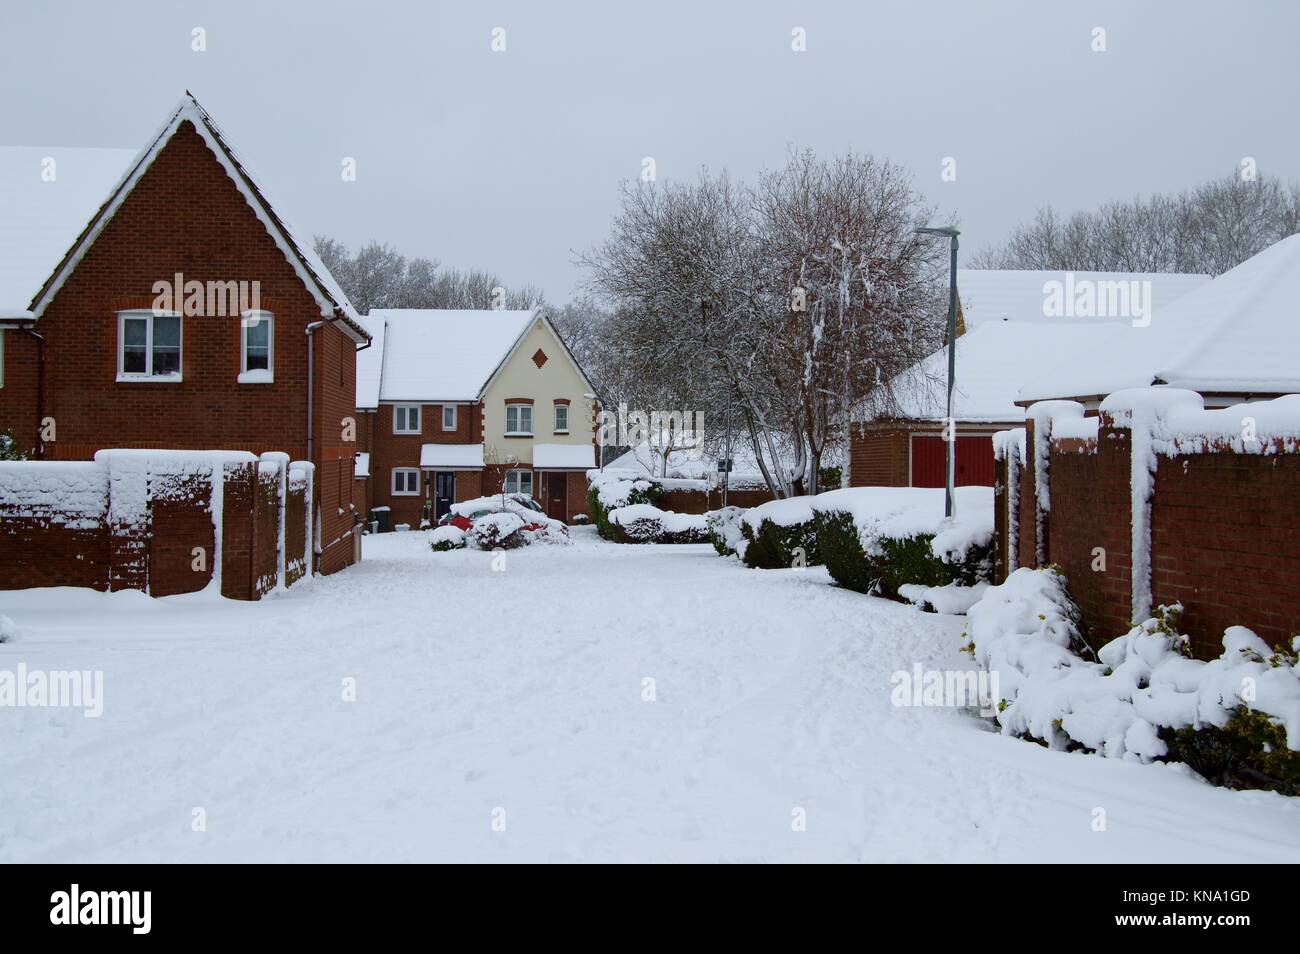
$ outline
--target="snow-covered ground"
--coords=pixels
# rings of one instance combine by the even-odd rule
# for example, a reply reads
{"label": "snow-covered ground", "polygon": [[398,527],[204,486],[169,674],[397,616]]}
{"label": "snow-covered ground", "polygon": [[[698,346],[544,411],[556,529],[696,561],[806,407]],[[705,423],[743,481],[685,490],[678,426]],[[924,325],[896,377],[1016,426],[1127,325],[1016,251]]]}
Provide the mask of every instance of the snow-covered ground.
{"label": "snow-covered ground", "polygon": [[367,538],[363,564],[255,604],[71,590],[0,592],[0,611],[18,624],[20,638],[0,645],[0,669],[103,670],[105,711],[97,720],[70,709],[0,707],[0,861],[457,860],[514,861],[1291,861],[1300,855],[1300,799],[1215,789],[1178,768],[1064,754],[999,736],[960,709],[893,707],[890,675],[913,667],[965,668],[961,617],[939,617],[832,587],[823,570],[755,571],[716,556],[708,545],[615,547],[577,529],[574,546],[512,550],[501,573],[483,551],[432,553],[419,532]]}

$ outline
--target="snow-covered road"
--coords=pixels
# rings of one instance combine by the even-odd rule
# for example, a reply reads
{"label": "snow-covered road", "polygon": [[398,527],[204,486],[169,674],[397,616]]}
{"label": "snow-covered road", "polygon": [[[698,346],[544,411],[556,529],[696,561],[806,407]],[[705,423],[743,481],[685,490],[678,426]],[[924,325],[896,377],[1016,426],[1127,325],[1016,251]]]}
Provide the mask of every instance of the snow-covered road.
{"label": "snow-covered road", "polygon": [[914,666],[963,669],[961,617],[938,617],[834,588],[822,571],[750,571],[702,546],[616,547],[579,530],[575,545],[511,551],[503,573],[482,552],[431,553],[418,532],[369,537],[363,564],[255,604],[69,590],[0,593],[0,609],[21,627],[20,640],[0,645],[0,669],[103,670],[105,711],[97,720],[70,709],[0,707],[0,861],[456,860],[517,861],[1293,861],[1300,856],[1300,799],[1215,789],[1176,767],[1138,765],[1054,752],[992,734],[985,723],[959,710],[891,706],[890,674]]}

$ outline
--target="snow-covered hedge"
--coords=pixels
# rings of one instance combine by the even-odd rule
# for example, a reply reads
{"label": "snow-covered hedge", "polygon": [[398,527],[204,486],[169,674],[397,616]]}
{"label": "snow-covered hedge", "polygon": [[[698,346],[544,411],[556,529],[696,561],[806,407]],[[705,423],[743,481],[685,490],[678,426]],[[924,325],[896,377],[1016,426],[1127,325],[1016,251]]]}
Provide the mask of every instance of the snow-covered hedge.
{"label": "snow-covered hedge", "polygon": [[979,663],[998,676],[998,722],[1004,735],[1036,739],[1055,749],[1080,749],[1134,761],[1183,760],[1211,780],[1237,787],[1265,787],[1300,795],[1300,636],[1293,640],[1290,651],[1275,651],[1250,630],[1236,625],[1224,631],[1222,656],[1209,662],[1191,659],[1188,638],[1177,631],[1181,605],[1159,607],[1154,616],[1093,652],[1080,638],[1079,615],[1059,571],[1020,568],[1001,585],[990,587],[968,613],[968,649]]}
{"label": "snow-covered hedge", "polygon": [[474,521],[467,535],[476,548],[489,550],[496,549],[508,549],[522,545],[527,542],[522,531],[524,524],[524,519],[512,512],[499,512],[482,515]]}
{"label": "snow-covered hedge", "polygon": [[747,566],[769,569],[814,565],[822,563],[815,527],[812,495],[770,501],[745,511],[738,522],[746,544],[742,558]]}
{"label": "snow-covered hedge", "polygon": [[435,551],[444,551],[465,548],[467,544],[467,533],[458,527],[449,524],[434,528],[429,534],[430,547]]}
{"label": "snow-covered hedge", "polygon": [[945,519],[943,488],[868,487],[834,490],[813,498],[811,505],[820,555],[836,583],[851,589],[895,598],[902,597],[943,612],[957,612],[979,595],[969,589],[989,580],[992,566],[993,508],[991,487],[964,487],[956,489],[956,516]]}
{"label": "snow-covered hedge", "polygon": [[663,488],[660,482],[625,471],[608,470],[604,471],[592,470],[587,475],[589,485],[588,500],[591,516],[601,537],[618,543],[622,537],[621,531],[610,523],[608,517],[610,511],[638,504],[655,504],[662,495]]}
{"label": "snow-covered hedge", "polygon": [[704,514],[706,528],[709,539],[717,552],[723,556],[735,554],[743,559],[747,544],[740,525],[740,520],[745,512],[744,508],[730,506]]}
{"label": "snow-covered hedge", "polygon": [[693,543],[704,542],[708,539],[704,515],[682,514],[661,510],[649,504],[634,504],[608,511],[607,519],[619,542],[638,543]]}

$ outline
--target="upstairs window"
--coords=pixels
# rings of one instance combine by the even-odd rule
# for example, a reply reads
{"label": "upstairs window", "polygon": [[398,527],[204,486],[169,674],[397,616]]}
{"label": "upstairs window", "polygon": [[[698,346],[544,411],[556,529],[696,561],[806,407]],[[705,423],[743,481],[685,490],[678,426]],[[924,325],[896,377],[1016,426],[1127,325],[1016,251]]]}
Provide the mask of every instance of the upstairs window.
{"label": "upstairs window", "polygon": [[555,433],[568,433],[569,429],[569,408],[567,404],[556,404],[554,407],[554,429]]}
{"label": "upstairs window", "polygon": [[181,316],[171,313],[160,313],[145,310],[119,312],[118,380],[180,381],[181,377],[181,353],[182,339]]}
{"label": "upstairs window", "polygon": [[442,431],[455,431],[457,427],[457,410],[455,405],[442,405]]}
{"label": "upstairs window", "polygon": [[239,378],[240,383],[270,383],[273,379],[273,349],[274,343],[273,316],[269,311],[246,312],[241,319],[241,366]]}
{"label": "upstairs window", "polygon": [[395,405],[394,410],[394,421],[393,428],[395,434],[421,434],[420,409],[420,405]]}
{"label": "upstairs window", "polygon": [[511,404],[506,406],[506,431],[507,435],[531,436],[533,431],[533,423],[532,419],[533,409],[531,404]]}

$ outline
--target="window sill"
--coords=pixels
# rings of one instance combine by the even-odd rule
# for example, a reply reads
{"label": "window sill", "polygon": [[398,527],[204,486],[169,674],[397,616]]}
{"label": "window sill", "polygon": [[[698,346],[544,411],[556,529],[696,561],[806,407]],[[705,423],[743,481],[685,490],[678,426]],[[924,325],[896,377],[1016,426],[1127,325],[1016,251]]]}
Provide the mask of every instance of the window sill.
{"label": "window sill", "polygon": [[268,370],[262,369],[256,369],[254,370],[241,372],[237,377],[237,383],[242,384],[254,385],[263,384],[271,384],[274,382],[273,373]]}
{"label": "window sill", "polygon": [[420,496],[419,492],[394,492],[389,495],[395,497],[418,497]]}
{"label": "window sill", "polygon": [[566,429],[567,430],[557,430],[553,432],[553,436],[566,436],[570,434],[570,431]]}
{"label": "window sill", "polygon": [[523,432],[506,432],[503,436],[507,438],[532,438],[534,435],[530,432],[525,433]]}
{"label": "window sill", "polygon": [[116,383],[155,383],[159,384],[178,383],[182,383],[182,375],[178,374],[172,375],[132,375],[119,372],[116,377]]}
{"label": "window sill", "polygon": [[422,436],[422,431],[416,431],[412,430],[408,431],[393,430],[393,435],[398,436]]}

